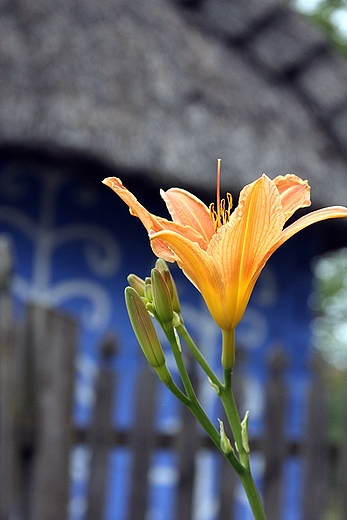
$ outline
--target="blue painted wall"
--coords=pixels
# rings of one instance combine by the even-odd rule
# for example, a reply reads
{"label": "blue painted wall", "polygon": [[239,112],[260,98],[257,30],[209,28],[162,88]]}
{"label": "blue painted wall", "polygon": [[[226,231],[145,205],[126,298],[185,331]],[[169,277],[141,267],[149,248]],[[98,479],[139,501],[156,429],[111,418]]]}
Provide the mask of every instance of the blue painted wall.
{"label": "blue painted wall", "polygon": [[[124,396],[138,365],[142,359],[130,328],[123,301],[123,292],[128,274],[133,272],[144,278],[156,261],[150,249],[145,231],[138,219],[131,217],[125,204],[105,186],[83,182],[67,172],[53,173],[47,166],[1,161],[0,166],[0,230],[11,234],[14,241],[16,264],[14,287],[18,314],[24,301],[33,300],[69,311],[79,318],[81,327],[80,346],[77,361],[77,375],[75,420],[81,424],[88,421],[93,400],[93,383],[97,370],[97,345],[106,332],[114,331],[119,338],[120,350],[115,369],[119,369]],[[318,252],[316,234],[306,231],[283,246],[270,261],[257,284],[249,306],[237,332],[238,352],[243,352],[245,358],[246,400],[245,407],[251,411],[251,432],[261,430],[266,374],[266,360],[270,349],[279,344],[284,345],[289,361],[288,379],[292,381],[288,431],[293,436],[299,435],[303,422],[301,401],[307,381],[310,338],[309,333],[310,314],[307,302],[311,289],[310,259]],[[220,356],[219,331],[214,325],[198,293],[177,269],[173,268],[181,299],[187,326],[210,362],[217,367]],[[82,518],[83,498],[77,495],[82,492],[86,466],[88,455],[79,449],[74,453],[76,486],[71,518],[75,520]],[[122,519],[122,514],[112,501],[113,489],[120,485],[116,472],[111,473],[107,519],[111,520]],[[144,199],[140,184],[136,192],[137,198],[153,211],[165,216],[165,206],[157,195]],[[125,399],[117,403],[114,420],[123,427],[131,422],[130,404]],[[168,406],[161,419],[163,428],[170,428],[175,421],[173,406]],[[129,463],[125,455],[115,453],[112,459],[114,467],[121,468]],[[214,392],[203,392],[206,408],[212,410],[215,404]],[[204,512],[211,511],[210,516],[203,516],[208,520],[215,518],[211,503],[206,503],[212,492],[205,492]],[[172,474],[164,453],[164,465],[167,470],[166,478]],[[163,393],[163,402],[171,402],[170,397]],[[168,488],[162,486],[164,496]],[[156,520],[163,518],[157,513]]]}

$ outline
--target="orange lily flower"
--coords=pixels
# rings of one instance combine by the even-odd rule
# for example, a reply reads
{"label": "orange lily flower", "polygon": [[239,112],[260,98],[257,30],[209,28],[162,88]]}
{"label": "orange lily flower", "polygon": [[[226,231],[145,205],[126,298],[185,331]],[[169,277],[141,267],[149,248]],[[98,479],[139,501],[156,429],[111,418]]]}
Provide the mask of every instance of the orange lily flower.
{"label": "orange lily flower", "polygon": [[201,200],[183,189],[175,188],[160,192],[172,217],[172,221],[151,214],[138,202],[134,195],[125,188],[120,180],[113,177],[107,178],[103,182],[119,195],[129,207],[131,214],[140,218],[148,232],[155,255],[169,262],[176,262],[185,274],[201,293],[213,318],[223,332],[223,344],[222,361],[224,367],[233,365],[234,349],[233,343],[234,331],[242,318],[256,282],[269,257],[286,241],[299,231],[316,222],[332,218],[347,217],[347,208],[337,206],[320,209],[307,214],[284,229],[284,225],[296,210],[310,205],[310,188],[307,182],[292,174],[277,177],[273,180],[263,174],[260,178],[243,188],[240,194],[238,207],[232,212],[231,194],[227,194],[227,204],[223,198],[218,209],[212,204],[209,209]]}

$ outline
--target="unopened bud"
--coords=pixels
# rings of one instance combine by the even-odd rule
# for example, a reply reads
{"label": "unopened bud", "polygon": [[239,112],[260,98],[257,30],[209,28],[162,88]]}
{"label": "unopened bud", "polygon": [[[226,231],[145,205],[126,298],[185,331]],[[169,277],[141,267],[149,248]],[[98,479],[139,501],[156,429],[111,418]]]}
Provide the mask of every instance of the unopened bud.
{"label": "unopened bud", "polygon": [[179,299],[176,285],[171,273],[168,267],[166,262],[162,259],[158,259],[156,262],[155,267],[159,270],[163,277],[169,289],[172,301],[173,311],[179,314],[181,312]]}
{"label": "unopened bud", "polygon": [[165,323],[172,322],[173,316],[173,310],[172,301],[169,289],[165,281],[163,276],[158,269],[154,268],[151,272],[152,288],[152,294],[156,312],[158,319],[161,323]]}
{"label": "unopened bud", "polygon": [[166,385],[167,385],[172,381],[172,377],[170,372],[167,367],[165,363],[164,364],[164,365],[155,368],[157,374],[160,380]]}
{"label": "unopened bud", "polygon": [[[144,298],[150,302],[152,302],[153,298],[152,291],[152,287],[150,281],[150,279],[146,278],[146,282],[144,288]],[[149,279],[149,283],[148,281]]]}
{"label": "unopened bud", "polygon": [[144,303],[139,295],[134,288],[128,286],[125,290],[125,301],[131,324],[137,339],[144,353],[149,364],[155,368],[162,367],[165,363],[165,357],[153,324]]}
{"label": "unopened bud", "polygon": [[130,286],[135,289],[138,294],[143,297],[144,295],[145,281],[138,276],[134,274],[130,274],[127,278],[129,285]]}
{"label": "unopened bud", "polygon": [[156,261],[155,266],[156,269],[162,273],[163,271],[168,270],[168,268],[167,264],[164,259],[160,258],[159,257]]}

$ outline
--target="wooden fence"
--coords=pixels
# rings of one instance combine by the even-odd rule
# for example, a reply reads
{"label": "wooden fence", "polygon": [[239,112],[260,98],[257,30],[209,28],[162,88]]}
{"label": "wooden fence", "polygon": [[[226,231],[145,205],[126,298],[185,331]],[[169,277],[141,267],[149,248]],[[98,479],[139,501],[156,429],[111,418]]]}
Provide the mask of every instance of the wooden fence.
{"label": "wooden fence", "polygon": [[[132,452],[132,471],[126,520],[148,520],[148,478],[152,452],[157,448],[171,448],[177,455],[178,480],[176,494],[174,519],[179,520],[192,520],[193,498],[196,469],[196,456],[201,449],[214,449],[206,438],[200,434],[189,411],[182,409],[184,429],[174,434],[162,434],[154,428],[155,402],[159,384],[154,373],[146,368],[140,371],[137,381],[137,393],[134,426],[131,430],[116,430],[110,420],[117,375],[111,366],[115,350],[114,342],[107,338],[102,346],[102,361],[95,388],[96,396],[94,416],[88,429],[75,428],[71,420],[74,379],[74,363],[78,338],[76,322],[69,316],[57,311],[33,304],[27,306],[24,317],[14,320],[10,286],[11,268],[8,241],[3,238],[0,242],[0,520],[64,520],[68,518],[69,482],[69,459],[72,447],[79,442],[90,447],[91,455],[85,520],[102,520],[104,516],[110,450],[116,446],[127,446]],[[282,520],[283,467],[287,456],[299,457],[303,464],[304,472],[300,520],[347,520],[347,449],[346,434],[333,444],[328,438],[326,389],[318,372],[312,380],[307,396],[307,425],[305,434],[300,441],[289,441],[284,434],[287,394],[283,358],[276,353],[270,361],[270,379],[267,385],[265,431],[264,437],[251,439],[252,451],[261,452],[266,464],[262,486],[265,505],[269,520]],[[234,499],[237,480],[232,470],[221,458],[218,492],[220,520],[232,520]],[[235,377],[237,399],[242,399],[242,377]]]}

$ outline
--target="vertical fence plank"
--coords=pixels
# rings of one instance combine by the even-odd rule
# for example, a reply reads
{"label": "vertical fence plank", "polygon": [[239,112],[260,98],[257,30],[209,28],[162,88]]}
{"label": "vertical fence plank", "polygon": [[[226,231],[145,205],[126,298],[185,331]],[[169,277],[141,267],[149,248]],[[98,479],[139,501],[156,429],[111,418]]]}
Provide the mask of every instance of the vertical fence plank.
{"label": "vertical fence plank", "polygon": [[51,310],[32,304],[28,309],[27,318],[27,331],[30,348],[34,355],[35,408],[36,406],[35,427],[36,433],[30,495],[29,520],[61,520],[67,517],[67,509],[69,485],[69,457],[72,434],[71,416],[74,370],[74,361],[76,346],[77,332],[75,320],[59,312]]}
{"label": "vertical fence plank", "polygon": [[14,507],[16,490],[16,437],[15,433],[16,411],[16,394],[15,390],[16,378],[14,339],[14,327],[10,289],[12,270],[12,249],[9,237],[2,235],[0,239],[0,520],[8,520]]}
{"label": "vertical fence plank", "polygon": [[[338,446],[337,457],[338,455],[336,472],[337,474],[337,480],[336,484],[337,492],[337,497],[339,501],[341,516],[340,520],[347,520],[347,480],[346,476],[347,460],[347,412],[344,408],[342,419],[343,434]],[[344,396],[344,402],[347,402],[347,389],[344,385],[343,398]]]}
{"label": "vertical fence plank", "polygon": [[[177,488],[176,509],[176,520],[190,520],[193,516],[193,497],[196,463],[196,456],[201,443],[201,430],[199,433],[197,427],[197,422],[191,411],[187,407],[180,403],[181,423],[181,428],[176,437],[175,448],[177,454],[179,479]],[[194,364],[190,363],[188,368],[191,381],[194,388],[196,388],[198,383],[194,368]]]}
{"label": "vertical fence plank", "polygon": [[113,356],[116,352],[116,343],[114,338],[110,337],[105,339],[101,346],[101,364],[96,385],[96,397],[94,407],[94,413],[90,429],[87,433],[87,444],[91,451],[90,472],[87,502],[88,504],[86,516],[86,520],[100,520],[104,519],[105,502],[107,485],[109,457],[111,452],[113,431],[112,423],[113,398],[115,383],[115,373],[111,365]]}
{"label": "vertical fence plank", "polygon": [[235,471],[231,466],[229,462],[223,456],[221,463],[220,479],[219,483],[220,499],[220,513],[219,518],[222,520],[233,520],[234,516],[235,496],[235,490],[237,483],[237,475]]}
{"label": "vertical fence plank", "polygon": [[327,409],[326,394],[322,379],[317,369],[309,389],[307,413],[308,418],[304,441],[303,452],[304,463],[305,467],[303,515],[303,520],[319,520],[324,518],[327,499],[329,482],[328,459],[327,424]]}
{"label": "vertical fence plank", "polygon": [[283,380],[283,371],[286,365],[286,359],[283,350],[276,348],[272,353],[269,360],[270,375],[266,395],[265,426],[264,438],[262,443],[265,460],[264,489],[263,493],[264,499],[264,507],[269,520],[276,520],[281,517],[280,512],[281,486],[282,478],[282,467],[284,460],[286,443],[284,429],[284,422],[286,410],[286,391],[285,384]]}
{"label": "vertical fence plank", "polygon": [[196,455],[200,442],[200,436],[197,432],[196,423],[195,419],[189,409],[182,405],[181,415],[182,425],[181,431],[177,435],[175,445],[178,461],[178,471],[179,477],[177,489],[176,506],[176,520],[190,520],[192,517],[193,503],[193,495],[196,459]]}
{"label": "vertical fence plank", "polygon": [[148,502],[148,474],[150,466],[152,451],[155,444],[154,416],[155,400],[158,379],[154,371],[146,366],[146,368],[139,371],[137,386],[137,400],[135,414],[135,420],[130,435],[129,447],[132,455],[132,474],[131,479],[129,520],[145,520],[147,512]]}

